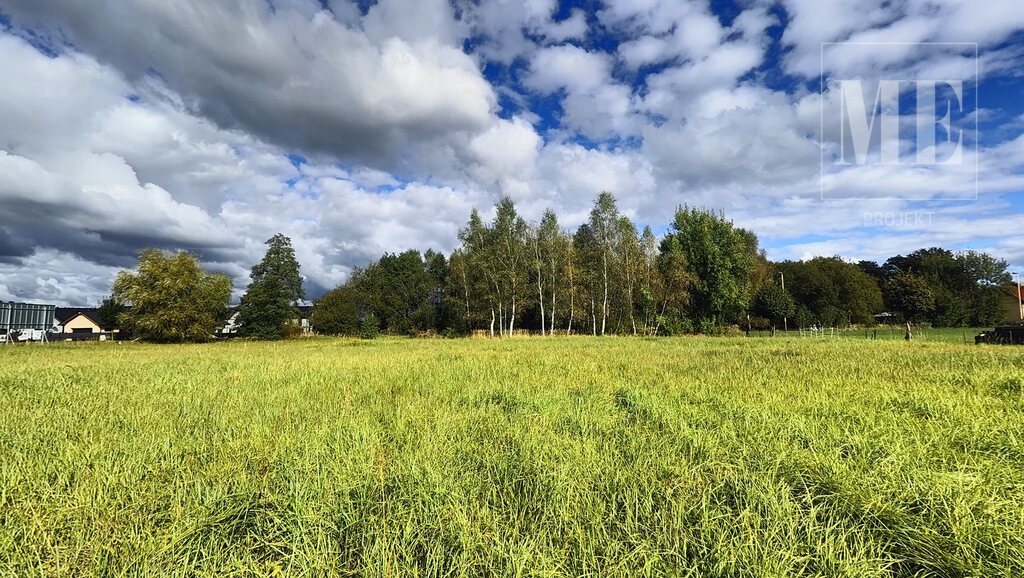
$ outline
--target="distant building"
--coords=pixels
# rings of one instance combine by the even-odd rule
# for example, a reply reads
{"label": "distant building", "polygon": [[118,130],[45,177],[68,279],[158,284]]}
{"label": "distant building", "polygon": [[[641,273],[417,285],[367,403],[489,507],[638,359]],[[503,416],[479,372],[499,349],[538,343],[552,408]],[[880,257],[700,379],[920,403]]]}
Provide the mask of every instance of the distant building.
{"label": "distant building", "polygon": [[101,333],[105,330],[100,324],[96,308],[66,308],[58,307],[55,311],[55,320],[60,329],[60,333],[77,334],[89,334],[93,333],[97,334]]}
{"label": "distant building", "polygon": [[216,336],[224,338],[233,337],[237,336],[238,326],[238,306],[228,307],[228,316],[223,327],[219,328],[216,332]]}
{"label": "distant building", "polygon": [[1022,320],[1024,313],[1021,309],[1018,293],[1018,288],[1015,283],[1010,285],[1005,285],[1001,287],[1002,304],[1003,314],[1006,321],[1013,322],[1018,322]]}
{"label": "distant building", "polygon": [[296,320],[301,327],[304,334],[308,334],[312,333],[313,329],[311,322],[312,305],[301,305],[296,307],[298,308],[300,315],[300,319]]}
{"label": "distant building", "polygon": [[98,313],[98,308],[90,307],[57,307],[54,313],[54,322],[57,332],[50,338],[57,340],[105,340],[109,339],[120,340],[129,336],[121,331],[118,327],[104,327]]}

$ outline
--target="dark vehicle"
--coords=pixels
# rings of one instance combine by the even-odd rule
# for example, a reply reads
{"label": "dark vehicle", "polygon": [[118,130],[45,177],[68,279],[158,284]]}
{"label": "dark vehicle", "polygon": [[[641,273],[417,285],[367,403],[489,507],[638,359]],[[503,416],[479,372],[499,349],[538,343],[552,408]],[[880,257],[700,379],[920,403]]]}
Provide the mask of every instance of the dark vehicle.
{"label": "dark vehicle", "polygon": [[983,332],[977,335],[975,339],[976,344],[980,344],[984,343],[993,344],[1024,345],[1024,323],[1016,325],[1012,325],[997,327],[990,331]]}

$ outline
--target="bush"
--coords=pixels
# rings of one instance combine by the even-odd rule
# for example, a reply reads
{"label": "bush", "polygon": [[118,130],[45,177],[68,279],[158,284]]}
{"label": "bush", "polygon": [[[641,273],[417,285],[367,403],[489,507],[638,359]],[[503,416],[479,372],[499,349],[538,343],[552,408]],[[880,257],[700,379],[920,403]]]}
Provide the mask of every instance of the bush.
{"label": "bush", "polygon": [[690,334],[694,333],[694,326],[691,320],[683,315],[677,308],[668,308],[663,315],[657,315],[657,321],[660,327],[659,334],[670,336],[674,336]]}
{"label": "bush", "polygon": [[314,303],[310,322],[318,333],[328,335],[358,335],[360,327],[360,305],[357,293],[349,285],[344,285],[325,294]]}
{"label": "bush", "polygon": [[768,330],[772,328],[772,324],[770,320],[764,317],[751,316],[749,320],[749,328],[752,330]]}
{"label": "bush", "polygon": [[360,337],[363,339],[375,339],[379,334],[379,322],[373,313],[368,313],[363,319],[360,328]]}
{"label": "bush", "polygon": [[290,321],[285,323],[282,329],[281,336],[285,339],[293,339],[302,337],[303,331],[301,324]]}

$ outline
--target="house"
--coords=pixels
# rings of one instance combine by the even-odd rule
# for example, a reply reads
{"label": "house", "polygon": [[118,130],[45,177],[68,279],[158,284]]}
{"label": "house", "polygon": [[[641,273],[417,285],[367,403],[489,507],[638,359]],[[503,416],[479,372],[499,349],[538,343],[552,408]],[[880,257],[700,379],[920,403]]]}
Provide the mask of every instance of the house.
{"label": "house", "polygon": [[120,333],[119,328],[104,327],[101,322],[97,308],[81,307],[57,307],[54,312],[55,324],[59,334],[54,338],[59,339],[85,340],[94,339],[101,340],[118,338]]}
{"label": "house", "polygon": [[82,308],[66,307],[59,307],[55,309],[55,323],[60,329],[60,333],[79,334],[94,333],[98,334],[104,332],[100,324],[96,308],[80,307]]}
{"label": "house", "polygon": [[1016,284],[1000,286],[1001,303],[1004,319],[1011,322],[1024,321],[1024,310],[1021,306],[1020,296],[1018,293],[1018,287]]}
{"label": "house", "polygon": [[228,338],[237,336],[238,328],[238,315],[239,315],[237,306],[228,307],[228,314],[224,326],[218,329],[215,334],[217,337]]}
{"label": "house", "polygon": [[300,314],[298,319],[294,321],[302,327],[302,334],[310,334],[314,331],[311,322],[312,305],[299,305],[297,308]]}

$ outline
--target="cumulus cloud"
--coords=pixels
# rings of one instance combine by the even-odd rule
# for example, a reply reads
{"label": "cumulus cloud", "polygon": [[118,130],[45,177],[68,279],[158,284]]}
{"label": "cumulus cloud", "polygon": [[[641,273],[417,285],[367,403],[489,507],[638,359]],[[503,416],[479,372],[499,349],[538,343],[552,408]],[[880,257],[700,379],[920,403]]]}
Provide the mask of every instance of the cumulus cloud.
{"label": "cumulus cloud", "polygon": [[[596,7],[566,8],[555,0],[383,0],[370,4],[344,0],[246,0],[157,2],[152,0],[0,0],[0,62],[6,63],[0,93],[0,298],[88,305],[106,293],[117,270],[131,265],[138,250],[147,246],[195,251],[209,268],[232,275],[237,299],[272,233],[291,236],[311,295],[317,296],[384,252],[430,248],[449,251],[473,207],[487,215],[497,198],[509,195],[529,220],[553,207],[570,228],[583,222],[598,191],[611,190],[628,216],[659,229],[679,203],[719,208],[760,235],[772,258],[802,258],[821,254],[873,259],[934,244],[987,248],[1024,265],[1024,245],[1017,226],[1024,186],[1024,111],[1002,92],[974,117],[992,130],[969,144],[963,164],[942,169],[886,166],[821,167],[822,154],[833,155],[842,135],[821,120],[841,113],[832,85],[817,94],[823,42],[978,42],[981,77],[1018,86],[1024,13],[1012,0],[988,2],[861,2],[784,0],[781,7],[755,0],[725,14],[698,0],[607,0]],[[827,75],[894,75],[910,78],[960,77],[974,72],[973,51],[955,47],[929,49],[894,44],[826,47]],[[870,216],[930,213],[929,226],[872,220]],[[935,199],[976,191],[979,200],[958,204]]]}
{"label": "cumulus cloud", "polygon": [[529,70],[523,82],[529,88],[543,94],[564,93],[562,124],[591,138],[598,139],[608,138],[615,135],[628,135],[636,131],[633,127],[635,111],[632,89],[612,79],[613,60],[610,54],[599,52],[591,52],[570,44],[542,48],[534,54]]}
{"label": "cumulus cloud", "polygon": [[182,96],[185,105],[224,128],[240,129],[281,145],[323,152],[383,168],[400,169],[405,147],[420,143],[426,146],[487,125],[496,102],[494,91],[481,75],[476,62],[458,47],[460,34],[447,3],[386,1],[376,4],[357,25],[348,25],[314,2],[294,1],[273,5],[262,0],[163,3],[143,1],[64,2],[59,0],[10,0],[5,7],[17,22],[47,32],[56,45],[66,41],[116,68],[132,82],[151,77],[167,83]]}
{"label": "cumulus cloud", "polygon": [[511,64],[517,59],[530,57],[540,46],[564,42],[570,40],[583,41],[588,35],[588,25],[585,13],[580,9],[574,9],[564,18],[557,18],[558,0],[532,0],[521,2],[512,2],[504,0],[487,0],[471,1],[459,0],[456,4],[478,44],[477,52],[489,60],[504,64]]}
{"label": "cumulus cloud", "polygon": [[913,43],[976,43],[983,49],[995,47],[1010,50],[1014,48],[1001,46],[1007,38],[1024,28],[1024,11],[1015,0],[936,2],[925,0],[910,0],[902,2],[875,0],[853,3],[836,0],[783,0],[791,20],[783,35],[783,42],[791,48],[784,63],[791,72],[807,76],[820,74],[822,43],[864,43],[852,48],[826,45],[824,49],[831,64],[829,70],[850,77],[863,73],[867,66],[892,70],[916,64],[916,55],[936,52],[936,46]]}

